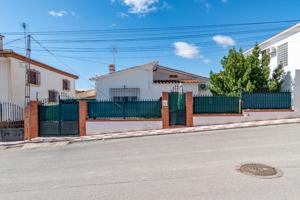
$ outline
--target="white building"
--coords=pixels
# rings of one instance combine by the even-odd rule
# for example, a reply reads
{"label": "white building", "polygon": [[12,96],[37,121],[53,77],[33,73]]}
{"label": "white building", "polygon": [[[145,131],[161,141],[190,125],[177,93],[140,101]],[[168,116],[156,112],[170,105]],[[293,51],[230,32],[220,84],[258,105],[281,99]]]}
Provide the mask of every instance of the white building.
{"label": "white building", "polygon": [[[287,73],[285,89],[289,89],[289,83],[295,76],[295,70],[300,68],[300,58],[299,54],[300,44],[300,23],[299,23],[285,30],[266,40],[260,43],[259,46],[262,52],[269,54],[271,58],[270,65],[272,72],[278,65],[282,65]],[[245,52],[246,55],[251,53],[252,49],[250,49]]]}
{"label": "white building", "polygon": [[116,71],[114,65],[109,65],[110,73],[92,78],[90,79],[96,82],[96,94],[97,100],[112,99],[117,101],[122,100],[155,99],[161,98],[162,92],[171,92],[174,87],[182,86],[183,91],[192,91],[194,95],[206,94],[210,94],[208,87],[209,82],[209,78],[189,73],[182,71],[161,66],[156,62],[152,62],[150,63],[129,68],[124,70]]}
{"label": "white building", "polygon": [[30,99],[32,100],[49,98],[50,101],[55,101],[58,95],[64,95],[74,97],[75,95],[75,80],[78,79],[78,76],[71,74],[48,65],[32,59],[29,60],[24,56],[17,53],[11,50],[3,50],[3,36],[0,36],[0,102],[10,102],[19,105],[23,106],[25,103],[25,90],[26,68],[25,63],[28,61],[30,62],[30,70],[28,74],[28,81],[30,81]]}

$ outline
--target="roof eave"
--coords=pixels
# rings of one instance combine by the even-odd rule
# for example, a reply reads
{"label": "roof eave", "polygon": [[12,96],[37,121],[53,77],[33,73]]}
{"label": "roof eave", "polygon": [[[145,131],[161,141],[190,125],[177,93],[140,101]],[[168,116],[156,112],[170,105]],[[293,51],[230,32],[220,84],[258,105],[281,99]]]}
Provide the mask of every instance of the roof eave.
{"label": "roof eave", "polygon": [[[79,76],[66,72],[51,66],[40,62],[36,60],[32,59],[30,59],[30,64],[32,64],[48,70],[58,73],[62,75],[64,75],[74,79],[78,79],[79,77]],[[10,57],[21,60],[24,62],[27,61],[28,58],[27,58],[24,56],[13,51],[9,51],[5,50],[4,51],[0,51],[0,57]]]}

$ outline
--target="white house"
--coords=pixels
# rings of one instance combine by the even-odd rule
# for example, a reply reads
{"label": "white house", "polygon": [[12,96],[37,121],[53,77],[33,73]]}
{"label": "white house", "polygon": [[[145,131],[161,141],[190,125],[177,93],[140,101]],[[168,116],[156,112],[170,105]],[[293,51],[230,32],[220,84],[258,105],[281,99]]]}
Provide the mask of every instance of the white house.
{"label": "white house", "polygon": [[[282,65],[287,73],[285,89],[289,89],[289,83],[295,76],[295,70],[300,68],[300,58],[299,54],[300,44],[300,23],[297,24],[283,31],[268,39],[264,41],[259,44],[262,53],[269,54],[271,58],[270,65],[272,72],[278,65]],[[252,49],[250,49],[245,52],[245,55],[251,53]]]}
{"label": "white house", "polygon": [[96,96],[98,100],[108,99],[112,99],[117,101],[126,99],[127,100],[150,99],[156,99],[160,98],[163,92],[170,92],[175,87],[181,85],[184,91],[192,91],[194,95],[206,94],[210,94],[208,87],[209,82],[209,78],[174,69],[173,69],[159,65],[158,62],[153,62],[146,64],[118,71],[115,71],[115,65],[109,65],[110,73],[92,78],[90,79],[96,82]]}
{"label": "white house", "polygon": [[7,50],[3,49],[3,36],[0,36],[0,102],[9,102],[17,104],[23,106],[25,103],[25,90],[26,70],[25,63],[28,62],[30,63],[30,70],[27,74],[30,85],[30,100],[43,99],[49,98],[50,101],[56,101],[58,94],[75,97],[75,80],[78,79],[78,76],[71,74],[48,65],[32,59],[27,59],[26,57],[11,50]]}

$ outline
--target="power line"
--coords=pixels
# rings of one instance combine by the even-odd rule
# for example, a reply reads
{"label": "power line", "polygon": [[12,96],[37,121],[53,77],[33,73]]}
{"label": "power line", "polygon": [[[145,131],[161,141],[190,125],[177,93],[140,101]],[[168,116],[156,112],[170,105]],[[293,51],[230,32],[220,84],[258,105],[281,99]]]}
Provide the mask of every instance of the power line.
{"label": "power line", "polygon": [[[76,53],[89,53],[94,52],[101,53],[111,53],[111,47],[104,47],[100,48],[96,47],[64,47],[52,46],[47,48],[53,52],[57,52]],[[156,45],[146,46],[148,45],[140,46],[124,46],[118,47],[118,52],[122,53],[139,52],[163,51],[170,50],[174,50],[174,48],[172,44],[168,44],[170,45]],[[238,38],[237,40],[239,44],[240,45],[244,43],[245,42],[252,42],[254,38],[255,39],[261,38],[268,37],[272,34],[269,33],[268,34],[258,35],[255,36]],[[193,44],[205,49],[214,47],[215,48],[217,47],[215,43],[212,41],[208,41],[204,42],[200,42],[194,43]],[[44,51],[46,50],[42,49],[33,48],[33,51],[38,52]],[[19,48],[21,47],[14,46],[10,46],[15,48]]]}
{"label": "power line", "polygon": [[[43,48],[51,55],[59,62],[63,64],[63,65],[71,70],[76,74],[78,74],[78,73],[63,61],[60,59],[46,47],[42,45],[39,41],[34,38],[32,38],[34,42],[35,41],[38,44]],[[82,78],[94,88],[95,87],[94,85],[90,83],[90,80],[85,78],[86,77],[81,76],[81,78]],[[97,89],[97,92],[99,92],[103,95],[107,97],[107,95],[101,91],[102,90]]]}
{"label": "power line", "polygon": [[276,31],[280,30],[277,28],[273,28],[271,29],[252,30],[240,31],[219,32],[217,32],[210,34],[201,34],[187,35],[167,36],[148,37],[132,38],[127,38],[107,39],[91,39],[87,38],[83,39],[49,39],[39,40],[45,43],[93,43],[114,42],[127,42],[148,41],[155,41],[168,40],[189,39],[205,37],[207,37],[218,34],[234,35],[243,34],[247,34],[265,32]]}
{"label": "power line", "polygon": [[[83,30],[66,30],[50,31],[52,30],[46,31],[40,31],[30,32],[30,34],[39,35],[44,35],[63,34],[78,33],[82,34],[82,33],[86,34],[87,33],[104,33],[119,32],[117,33],[123,32],[152,31],[166,31],[181,29],[204,29],[218,27],[224,28],[225,27],[239,27],[243,26],[262,25],[273,24],[292,23],[299,22],[300,20],[298,19],[292,19],[292,20],[270,21],[251,22],[243,23],[220,24],[203,25],[189,26],[175,26],[165,27],[141,28],[137,28],[115,29],[105,29]],[[19,35],[23,33],[19,32],[5,32],[1,34],[12,35]]]}
{"label": "power line", "polygon": [[[9,41],[5,43],[4,44],[4,45],[8,45],[12,43],[14,43],[18,41],[20,41],[24,39],[24,37],[20,37],[22,38],[19,38]],[[24,33],[23,32],[23,34],[24,34]]]}

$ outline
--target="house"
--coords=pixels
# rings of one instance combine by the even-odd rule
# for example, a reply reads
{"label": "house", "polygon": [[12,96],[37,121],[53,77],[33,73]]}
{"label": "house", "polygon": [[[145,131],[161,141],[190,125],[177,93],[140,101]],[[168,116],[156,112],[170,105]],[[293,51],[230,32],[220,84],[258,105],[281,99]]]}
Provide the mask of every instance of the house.
{"label": "house", "polygon": [[[49,101],[56,101],[58,96],[58,95],[62,95],[74,97],[75,95],[75,80],[78,79],[78,76],[69,73],[58,69],[33,59],[27,59],[26,57],[11,50],[5,50],[3,47],[3,36],[0,36],[0,102],[10,102],[22,106],[25,104],[25,84],[26,86],[25,80],[29,81],[30,85],[30,95],[28,94],[26,99],[34,100],[39,99],[49,99]],[[30,63],[30,71],[26,72],[26,63]]]}
{"label": "house", "polygon": [[128,100],[151,99],[159,99],[163,92],[171,92],[175,87],[182,86],[183,91],[192,91],[194,95],[201,95],[210,94],[208,87],[209,82],[209,78],[178,70],[162,66],[157,62],[152,62],[147,64],[137,66],[122,70],[116,71],[114,65],[109,65],[109,73],[91,78],[92,81],[95,81],[97,100],[110,99],[117,101]]}
{"label": "house", "polygon": [[[287,85],[285,85],[285,89],[289,89],[289,82],[294,78],[296,69],[300,69],[300,60],[299,56],[300,42],[300,23],[297,24],[283,31],[268,39],[264,41],[259,44],[262,54],[269,54],[271,59],[270,60],[270,67],[272,71],[279,65],[282,65],[287,73],[286,80]],[[249,54],[253,51],[250,49],[245,52],[245,55]]]}
{"label": "house", "polygon": [[76,90],[75,98],[76,97],[78,99],[95,99],[96,97],[96,90],[94,89],[86,89],[88,90],[83,89],[81,90]]}

